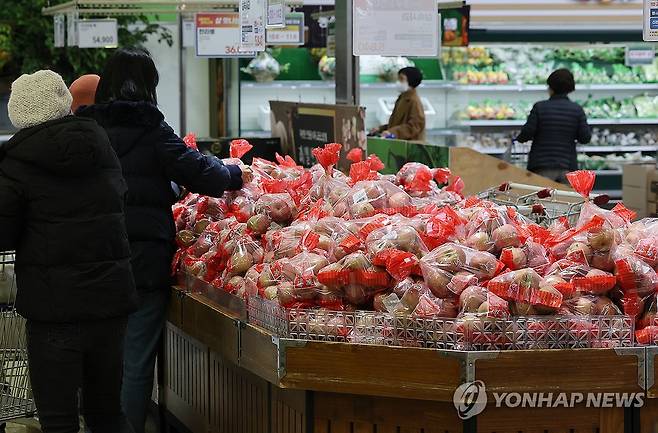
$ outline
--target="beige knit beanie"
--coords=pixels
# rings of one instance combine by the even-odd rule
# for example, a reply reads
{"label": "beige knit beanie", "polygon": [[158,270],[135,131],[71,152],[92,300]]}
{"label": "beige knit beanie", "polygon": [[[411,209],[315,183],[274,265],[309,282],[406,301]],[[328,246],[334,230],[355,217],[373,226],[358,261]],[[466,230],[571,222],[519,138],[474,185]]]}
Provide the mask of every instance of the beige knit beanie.
{"label": "beige knit beanie", "polygon": [[61,118],[71,113],[72,96],[60,75],[50,70],[41,70],[31,74],[23,74],[12,83],[10,96],[8,104],[8,112],[11,123],[18,129],[28,128],[52,120]]}

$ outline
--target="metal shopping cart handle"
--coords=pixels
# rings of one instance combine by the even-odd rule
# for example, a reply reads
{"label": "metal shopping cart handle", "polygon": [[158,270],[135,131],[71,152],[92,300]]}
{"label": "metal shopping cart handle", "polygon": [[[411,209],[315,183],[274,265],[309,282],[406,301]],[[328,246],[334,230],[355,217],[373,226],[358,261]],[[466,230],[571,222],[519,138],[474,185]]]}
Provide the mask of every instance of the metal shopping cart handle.
{"label": "metal shopping cart handle", "polygon": [[[540,194],[544,192],[548,193],[551,198],[559,199],[560,198],[572,198],[583,199],[582,195],[576,192],[543,187],[518,183],[507,182],[500,185],[499,190],[501,191],[505,191],[516,188]],[[597,204],[605,204],[610,198],[606,195],[602,195],[590,194],[589,198]]]}

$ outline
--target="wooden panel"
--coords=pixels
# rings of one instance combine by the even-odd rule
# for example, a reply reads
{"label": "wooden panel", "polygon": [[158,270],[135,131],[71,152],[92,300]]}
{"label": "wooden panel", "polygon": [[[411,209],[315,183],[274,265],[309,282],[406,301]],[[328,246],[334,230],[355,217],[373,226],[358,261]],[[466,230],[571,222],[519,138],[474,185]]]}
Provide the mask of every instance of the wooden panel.
{"label": "wooden panel", "polygon": [[449,166],[452,172],[460,176],[465,182],[464,194],[474,194],[499,185],[503,182],[514,182],[561,189],[569,189],[569,187],[540,176],[491,156],[480,153],[471,148],[450,148],[450,159]]}
{"label": "wooden panel", "polygon": [[207,431],[208,417],[208,352],[206,347],[170,324],[167,324],[165,336],[164,389],[164,401],[166,408],[170,412],[193,432]]}
{"label": "wooden panel", "polygon": [[285,356],[286,373],[281,382],[283,386],[287,387],[320,391],[335,392],[445,401],[452,401],[454,391],[461,382],[461,360],[455,356],[449,356],[443,352],[432,349],[406,348],[338,343],[309,342],[303,347],[287,347]]}
{"label": "wooden panel", "polygon": [[654,382],[652,386],[647,390],[647,397],[651,399],[658,398],[658,383],[655,381],[658,380],[658,347],[654,346],[650,346],[646,348],[647,366],[649,368],[653,368],[653,372]]}
{"label": "wooden panel", "polygon": [[220,357],[215,352],[210,352],[209,392],[210,396],[210,411],[209,416],[210,428],[213,433],[269,433],[268,410],[269,399],[268,392],[269,384],[264,380],[236,366]]}
{"label": "wooden panel", "polygon": [[436,402],[420,400],[410,400],[382,397],[374,397],[346,394],[314,393],[314,412],[316,432],[321,432],[325,431],[345,433],[397,433],[401,432],[426,433],[457,433],[462,431],[462,422],[457,416],[454,406],[447,402]]}
{"label": "wooden panel", "polygon": [[240,366],[275,384],[279,383],[277,370],[278,362],[277,353],[277,347],[273,342],[272,335],[252,325],[245,325],[241,331],[241,353],[239,361]]}
{"label": "wooden panel", "polygon": [[226,359],[236,364],[239,351],[239,342],[238,338],[239,330],[239,325],[238,321],[230,317],[224,312],[205,299],[202,295],[192,294],[188,294],[183,305],[183,330],[208,346],[212,350]]}
{"label": "wooden panel", "polygon": [[503,432],[526,433],[618,433],[624,432],[624,408],[612,408],[604,409],[580,407],[570,408],[494,408],[488,407],[477,417],[477,433],[492,433]]}
{"label": "wooden panel", "polygon": [[271,385],[271,433],[307,433],[308,413],[307,403],[309,403],[309,392],[305,391],[289,390],[282,389]]}
{"label": "wooden panel", "polygon": [[658,433],[658,399],[647,399],[644,406],[640,410],[640,417],[641,433]]}
{"label": "wooden panel", "polygon": [[181,289],[176,287],[172,287],[171,292],[170,300],[168,308],[168,321],[172,323],[175,326],[179,328],[182,326],[182,316],[183,302],[185,298],[185,294]]}
{"label": "wooden panel", "polygon": [[585,392],[643,392],[638,383],[638,360],[636,356],[621,356],[616,354],[614,350],[600,349],[583,349],[579,350],[549,350],[500,352],[495,359],[477,359],[475,366],[476,378],[484,382],[488,392]]}

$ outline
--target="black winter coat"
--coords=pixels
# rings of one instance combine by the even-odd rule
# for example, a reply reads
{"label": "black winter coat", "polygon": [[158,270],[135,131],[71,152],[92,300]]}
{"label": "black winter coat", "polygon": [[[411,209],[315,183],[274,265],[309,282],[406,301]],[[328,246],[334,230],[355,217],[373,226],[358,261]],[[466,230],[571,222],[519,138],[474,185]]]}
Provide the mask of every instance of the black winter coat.
{"label": "black winter coat", "polygon": [[565,95],[554,95],[548,100],[539,102],[534,105],[525,125],[517,138],[519,142],[533,141],[527,165],[528,170],[535,171],[542,169],[578,170],[576,141],[582,144],[590,143],[591,137],[591,130],[584,111],[581,106],[571,100]]}
{"label": "black winter coat", "polygon": [[77,322],[125,316],[136,308],[136,293],[130,266],[130,252],[124,217],[124,207],[127,189],[118,160],[111,147],[106,133],[92,120],[69,116],[19,131],[0,148],[0,251],[16,250],[17,304],[18,313],[29,319],[48,322]]}
{"label": "black winter coat", "polygon": [[138,290],[166,289],[171,283],[171,262],[175,249],[174,241],[175,229],[171,206],[176,202],[176,196],[172,188],[171,182],[184,186],[190,191],[219,198],[226,190],[236,190],[242,187],[241,169],[236,166],[225,166],[217,157],[210,157],[188,148],[185,144],[164,121],[164,117],[155,105],[144,102],[115,101],[107,104],[98,104],[79,108],[76,115],[95,119],[108,133],[112,145],[119,157],[128,188],[128,195],[126,219],[131,247],[133,272]]}

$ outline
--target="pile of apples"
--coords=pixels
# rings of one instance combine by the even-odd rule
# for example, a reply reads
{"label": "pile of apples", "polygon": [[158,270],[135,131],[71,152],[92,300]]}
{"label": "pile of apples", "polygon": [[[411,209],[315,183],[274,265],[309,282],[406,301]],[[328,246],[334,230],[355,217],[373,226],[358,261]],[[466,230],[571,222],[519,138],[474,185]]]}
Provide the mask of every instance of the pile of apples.
{"label": "pile of apples", "polygon": [[[255,179],[240,190],[215,199],[190,193],[173,207],[179,248],[172,269],[191,274],[217,288],[247,299],[255,295],[293,310],[340,311],[368,310],[419,318],[467,318],[463,330],[486,321],[526,316],[560,317],[629,316],[637,323],[638,342],[654,342],[658,336],[656,293],[658,285],[658,222],[651,220],[632,222],[634,214],[621,205],[607,211],[588,200],[594,181],[594,172],[573,172],[568,175],[574,189],[587,198],[577,223],[572,227],[565,218],[554,221],[549,227],[539,226],[510,208],[475,197],[462,198],[463,182],[444,168],[432,169],[420,163],[408,163],[395,175],[380,175],[383,164],[375,157],[363,158],[358,150],[347,154],[352,163],[349,175],[333,169],[339,158],[341,145],[330,144],[312,151],[319,163],[307,170],[299,166],[289,157],[277,157],[277,163],[254,158],[251,168]],[[330,326],[336,333],[344,326]]]}

